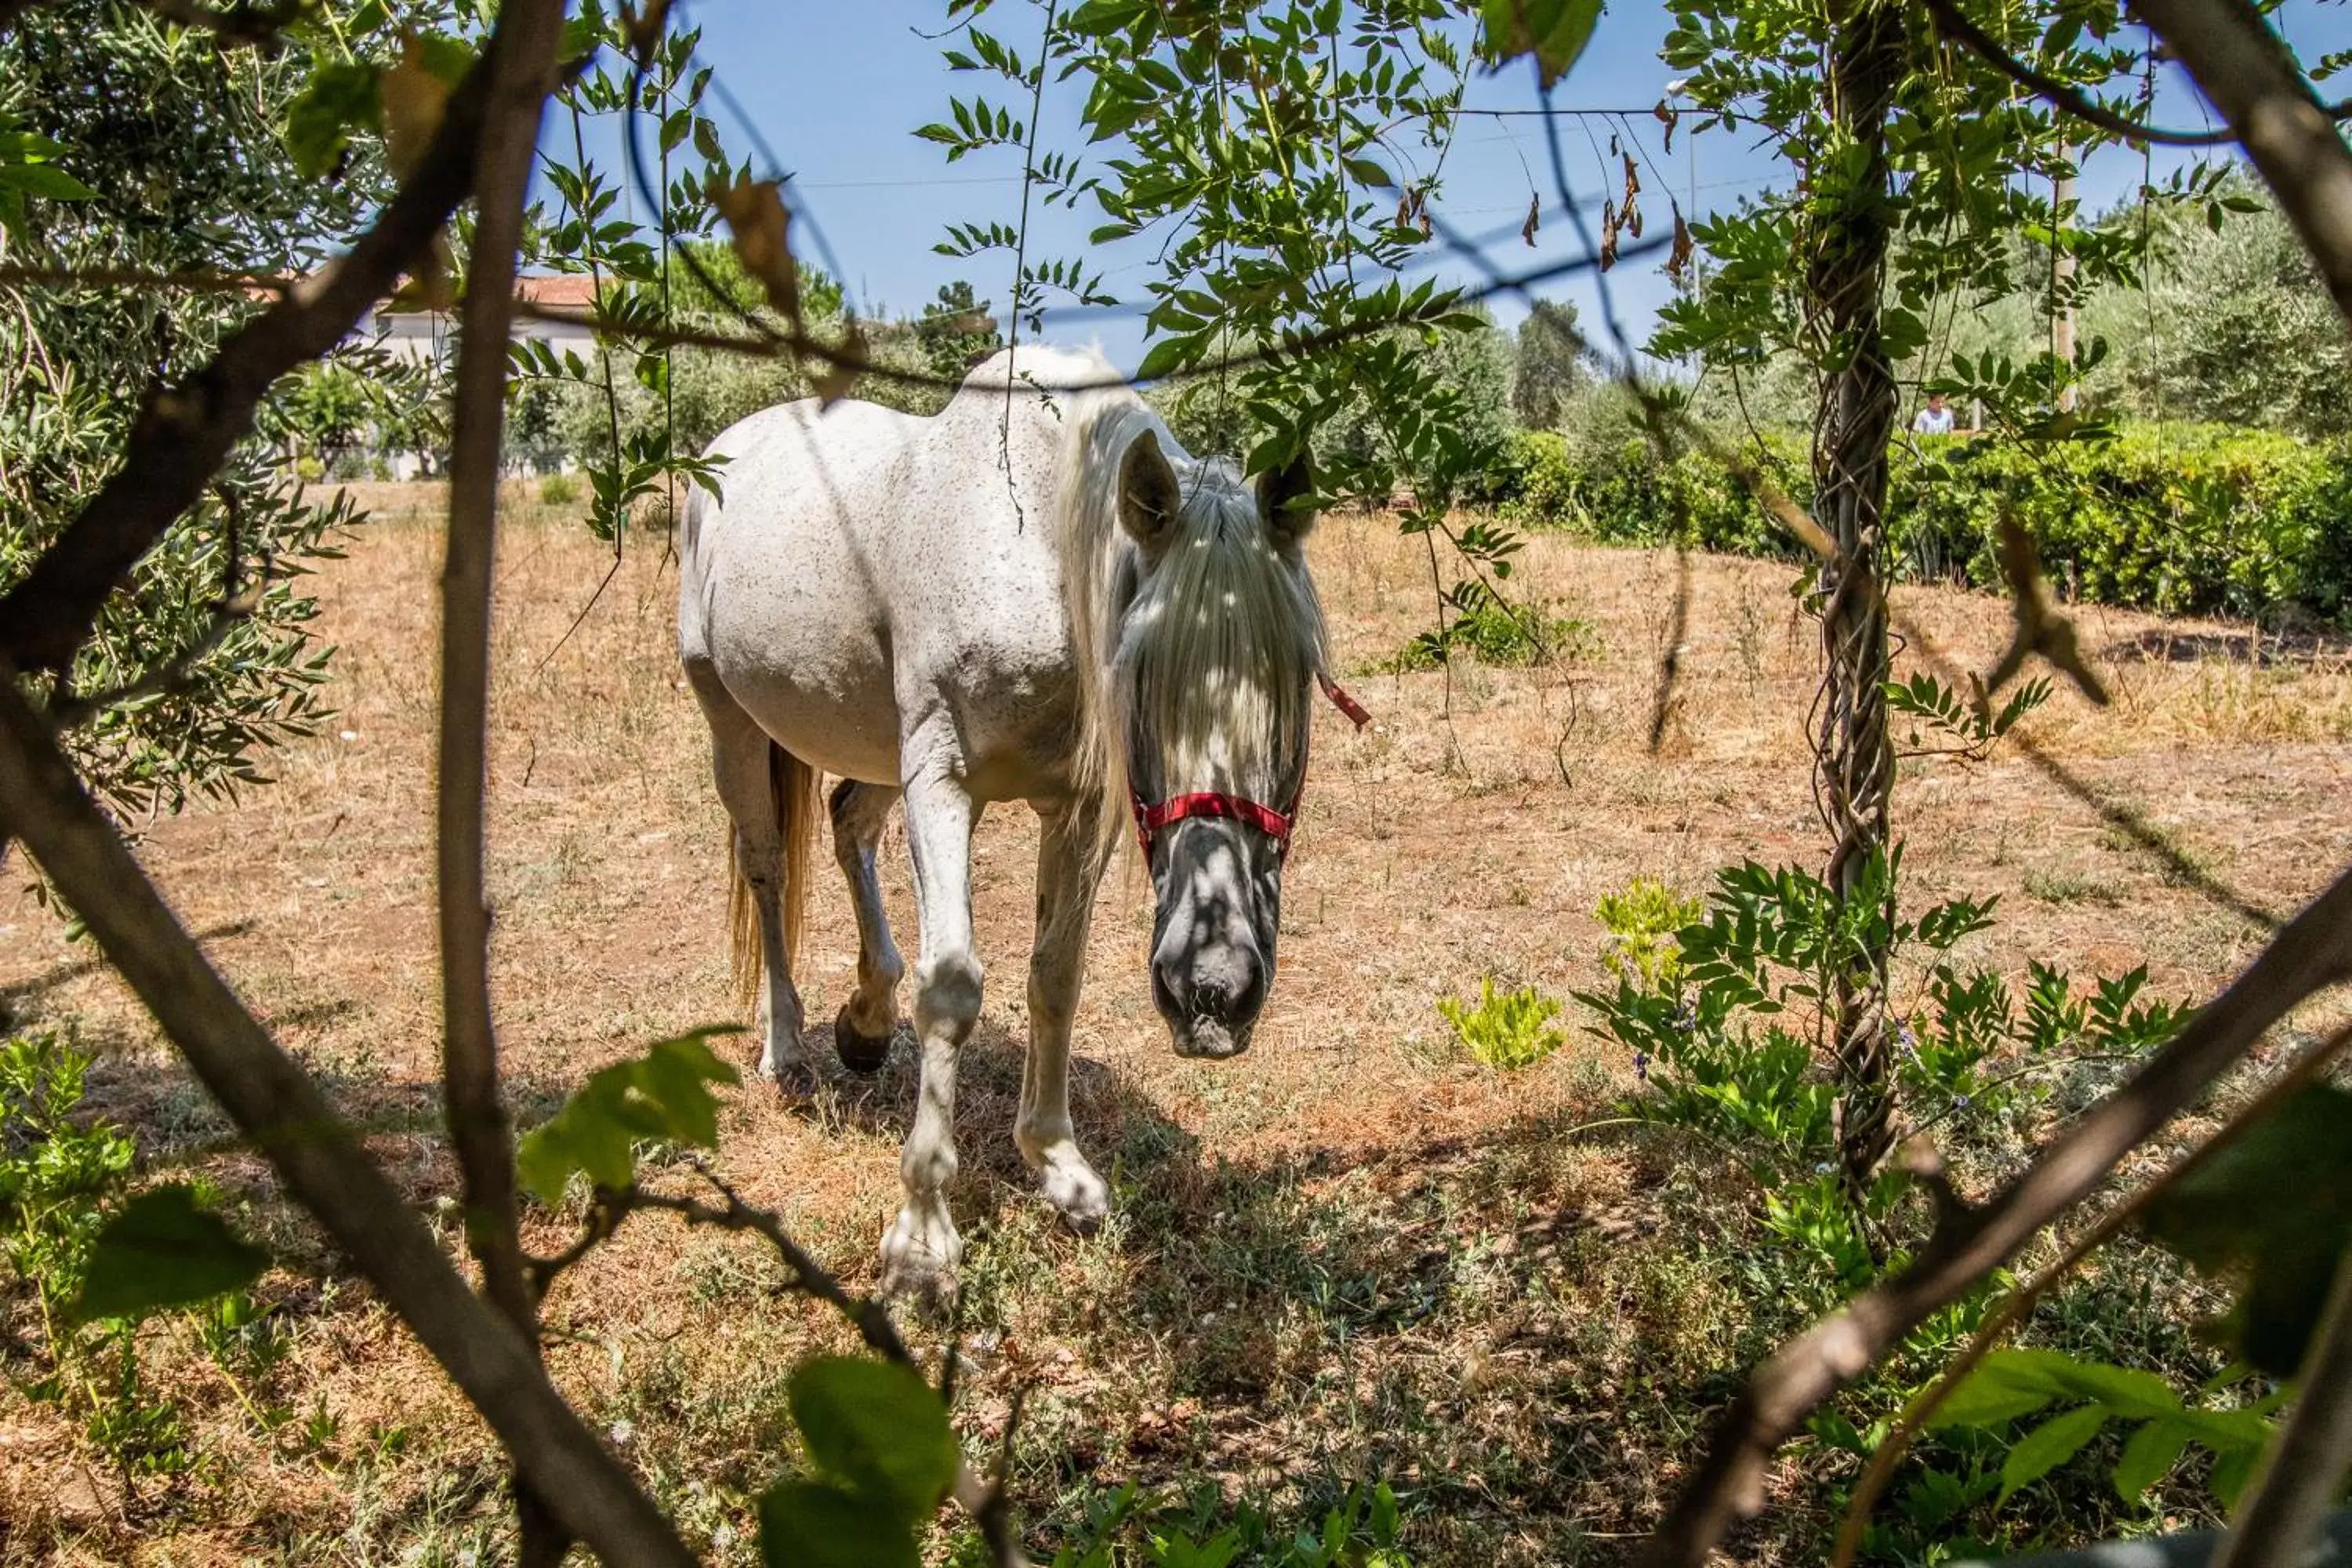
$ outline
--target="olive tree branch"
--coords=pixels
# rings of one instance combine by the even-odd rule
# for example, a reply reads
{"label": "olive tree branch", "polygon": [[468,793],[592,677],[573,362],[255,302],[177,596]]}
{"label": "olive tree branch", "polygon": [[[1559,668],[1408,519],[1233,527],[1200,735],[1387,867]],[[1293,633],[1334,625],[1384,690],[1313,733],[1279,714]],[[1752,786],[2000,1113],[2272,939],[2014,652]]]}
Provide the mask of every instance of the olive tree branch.
{"label": "olive tree branch", "polygon": [[218,1103],[457,1384],[566,1527],[611,1563],[689,1565],[694,1560],[648,1499],[551,1386],[521,1334],[471,1291],[428,1231],[300,1067],[278,1046],[211,966],[89,795],[24,695],[16,668],[0,658],[0,832],[22,841]]}
{"label": "olive tree branch", "polygon": [[[450,1138],[463,1179],[466,1234],[481,1270],[484,1294],[530,1345],[537,1347],[537,1303],[525,1275],[520,1241],[513,1144],[501,1094],[489,986],[489,917],[485,883],[488,687],[498,489],[516,272],[532,156],[564,29],[565,0],[509,0],[499,16],[499,47],[488,56],[490,75],[475,191],[477,217],[461,316],[454,392],[449,518],[444,574],[436,838],[444,1021],[443,1091]],[[555,1568],[572,1539],[541,1495],[517,1473],[515,1497],[524,1568]]]}
{"label": "olive tree branch", "polygon": [[2162,39],[2222,117],[2266,182],[2307,248],[2339,310],[2352,320],[2352,158],[2334,123],[2335,111],[2322,103],[2284,44],[2253,8],[2240,0],[2134,0],[2132,8]]}
{"label": "olive tree branch", "polygon": [[90,721],[108,709],[152,696],[178,693],[194,686],[193,668],[222,645],[239,625],[251,617],[260,605],[267,587],[266,581],[218,601],[204,631],[182,648],[120,685],[93,693],[66,693],[51,700],[44,716],[58,731],[66,732]]}
{"label": "olive tree branch", "polygon": [[2044,1148],[2031,1166],[1980,1207],[1949,1215],[1913,1263],[1782,1347],[1759,1369],[1718,1423],[1708,1451],[1643,1555],[1650,1568],[1698,1568],[1732,1522],[1761,1509],[1765,1461],[1823,1401],[1887,1352],[1930,1314],[1959,1299],[2047,1225],[2098,1188],[2120,1160],[2194,1100],[2290,1009],[2328,985],[2352,977],[2352,869],[2347,870],[2288,924],[2226,991],[2197,1014],[2132,1079],[2073,1122]]}
{"label": "olive tree branch", "polygon": [[433,241],[473,188],[496,58],[507,30],[500,27],[446,102],[444,118],[416,167],[375,222],[344,255],[298,282],[224,342],[210,361],[176,384],[152,388],[132,425],[121,465],[17,584],[0,598],[0,658],[25,671],[66,669],[107,598],[195,500],[237,441],[251,429],[257,406],[279,376],[328,353],[429,254]]}

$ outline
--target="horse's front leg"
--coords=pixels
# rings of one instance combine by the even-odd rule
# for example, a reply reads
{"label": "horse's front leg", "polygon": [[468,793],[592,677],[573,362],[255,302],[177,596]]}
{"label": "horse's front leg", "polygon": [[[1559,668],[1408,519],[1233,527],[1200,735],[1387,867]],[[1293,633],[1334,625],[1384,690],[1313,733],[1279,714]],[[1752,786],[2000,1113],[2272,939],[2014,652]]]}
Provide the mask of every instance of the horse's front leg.
{"label": "horse's front leg", "polygon": [[1030,1037],[1014,1138],[1026,1163],[1038,1173],[1042,1193],[1073,1227],[1086,1233],[1097,1226],[1108,1212],[1109,1190],[1076,1145],[1068,1106],[1068,1058],[1075,1010],[1081,985],[1092,908],[1105,862],[1092,811],[1078,806],[1042,810],[1036,890],[1036,931],[1028,988]]}
{"label": "horse's front leg", "polygon": [[958,1059],[981,1010],[982,971],[973,946],[970,901],[970,843],[980,808],[943,760],[925,758],[911,745],[904,801],[919,925],[920,950],[916,968],[915,1023],[922,1051],[917,1110],[900,1161],[907,1203],[881,1243],[882,1287],[890,1293],[915,1293],[940,1302],[952,1295],[961,1246],[949,1212],[945,1190],[958,1170],[953,1125]]}

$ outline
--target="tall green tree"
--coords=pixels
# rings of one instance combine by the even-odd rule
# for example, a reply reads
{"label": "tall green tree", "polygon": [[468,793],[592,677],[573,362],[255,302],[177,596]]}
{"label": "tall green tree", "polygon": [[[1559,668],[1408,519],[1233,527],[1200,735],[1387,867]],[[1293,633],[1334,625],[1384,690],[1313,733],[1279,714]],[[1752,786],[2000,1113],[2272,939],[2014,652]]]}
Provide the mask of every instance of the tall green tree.
{"label": "tall green tree", "polygon": [[1570,301],[1537,300],[1513,336],[1509,383],[1511,409],[1520,425],[1528,429],[1547,430],[1558,427],[1575,398],[1593,381],[1589,353],[1580,328],[1576,305]]}
{"label": "tall green tree", "polygon": [[979,300],[970,280],[961,279],[942,286],[914,324],[915,334],[931,373],[943,381],[958,381],[974,363],[1002,346],[1003,340],[985,300]]}
{"label": "tall green tree", "polygon": [[2121,282],[2094,293],[2083,310],[2085,332],[2111,350],[2091,384],[2100,400],[2130,416],[2268,427],[2315,439],[2352,434],[2352,345],[2307,254],[2276,207],[2246,182],[2234,179],[2224,194],[2252,208],[2213,221],[2225,209],[2132,205],[2109,216],[2112,224],[2147,224],[2153,247],[2140,288]]}

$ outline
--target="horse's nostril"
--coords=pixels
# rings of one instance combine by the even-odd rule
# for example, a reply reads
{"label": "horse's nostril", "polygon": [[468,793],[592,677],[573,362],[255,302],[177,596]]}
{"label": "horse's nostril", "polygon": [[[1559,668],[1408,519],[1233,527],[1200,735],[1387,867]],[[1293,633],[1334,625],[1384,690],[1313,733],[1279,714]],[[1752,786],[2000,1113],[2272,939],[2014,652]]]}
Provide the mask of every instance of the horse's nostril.
{"label": "horse's nostril", "polygon": [[1230,1026],[1252,1021],[1264,1002],[1265,987],[1262,968],[1254,963],[1244,965],[1223,967],[1215,973],[1196,976],[1191,997],[1193,1015]]}

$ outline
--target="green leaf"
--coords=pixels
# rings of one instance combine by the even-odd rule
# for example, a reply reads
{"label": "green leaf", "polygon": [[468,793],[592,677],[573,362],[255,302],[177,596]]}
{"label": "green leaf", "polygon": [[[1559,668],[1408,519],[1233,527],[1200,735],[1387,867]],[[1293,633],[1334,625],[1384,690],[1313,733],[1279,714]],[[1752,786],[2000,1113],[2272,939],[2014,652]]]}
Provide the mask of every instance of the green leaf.
{"label": "green leaf", "polygon": [[1483,0],[1480,50],[1496,68],[1531,53],[1537,58],[1541,85],[1549,88],[1573,67],[1590,42],[1601,10],[1601,0]]}
{"label": "green leaf", "polygon": [[793,1479],[770,1489],[759,1501],[761,1559],[772,1568],[919,1568],[922,1559],[910,1521],[883,1503],[823,1482]]}
{"label": "green leaf", "polygon": [[2002,1353],[2014,1357],[2040,1359],[2046,1376],[2064,1394],[2096,1400],[2115,1414],[2135,1419],[2153,1419],[2179,1414],[2182,1403],[2160,1376],[2147,1371],[2080,1361],[2058,1352],[2014,1351]]}
{"label": "green leaf", "polygon": [[1349,156],[1340,160],[1349,175],[1360,184],[1375,189],[1393,188],[1395,182],[1384,166],[1371,160],[1360,157]]}
{"label": "green leaf", "polygon": [[2113,1414],[2135,1420],[2180,1415],[2182,1404],[2160,1377],[2144,1371],[2082,1362],[2057,1351],[2006,1350],[1993,1352],[1936,1413],[1931,1426],[1989,1426],[2026,1415],[2056,1399],[2096,1401]]}
{"label": "green leaf", "polygon": [[1171,337],[1160,339],[1149,351],[1137,373],[1137,380],[1149,381],[1164,376],[1181,367],[1190,346],[1190,340]]}
{"label": "green leaf", "polygon": [[1088,0],[1067,16],[1066,25],[1074,32],[1100,38],[1125,30],[1149,9],[1148,0]]}
{"label": "green leaf", "polygon": [[736,1069],[718,1059],[706,1042],[712,1037],[740,1032],[736,1025],[704,1028],[653,1045],[642,1058],[598,1070],[550,1120],[520,1140],[517,1152],[518,1173],[525,1187],[547,1204],[557,1203],[573,1173],[584,1173],[594,1185],[617,1190],[634,1181],[635,1143],[658,1139],[706,1148],[716,1144],[717,1104],[709,1085],[740,1081]]}
{"label": "green leaf", "polygon": [[2037,1480],[2073,1457],[2102,1428],[2112,1414],[2102,1405],[2089,1405],[2061,1414],[2040,1426],[2012,1447],[2001,1468],[2001,1489],[1996,1504],[2006,1501],[2013,1493]]}
{"label": "green leaf", "polygon": [[354,131],[382,129],[381,70],[375,66],[353,62],[334,62],[321,65],[289,107],[284,140],[299,168],[312,178],[325,175],[336,166]]}
{"label": "green leaf", "polygon": [[219,1216],[197,1208],[192,1186],[173,1183],[139,1194],[107,1222],[96,1239],[80,1295],[72,1309],[79,1319],[142,1319],[156,1310],[192,1304],[247,1285],[269,1266],[267,1251],[236,1237]]}
{"label": "green leaf", "polygon": [[2259,1448],[2242,1448],[2217,1455],[2208,1483],[2215,1497],[2228,1509],[2234,1509],[2244,1488],[2251,1479],[2261,1452]]}
{"label": "green leaf", "polygon": [[795,1371],[787,1388],[790,1407],[814,1468],[862,1496],[886,1504],[904,1518],[929,1518],[953,1485],[961,1456],[940,1397],[912,1368],[859,1356],[813,1359]]}
{"label": "green leaf", "polygon": [[2190,1429],[2179,1423],[2158,1419],[2143,1424],[2126,1443],[2112,1477],[2116,1490],[2126,1501],[2136,1501],[2151,1487],[2167,1476],[2178,1462],[2190,1438]]}
{"label": "green leaf", "polygon": [[2288,1377],[2297,1369],[2337,1266],[2352,1237],[2352,1093],[2326,1085],[2301,1091],[2151,1204],[2143,1221],[2151,1237],[2209,1276],[2243,1279],[2242,1292],[2225,1326],[2238,1353],[2263,1372]]}
{"label": "green leaf", "polygon": [[37,163],[0,165],[0,188],[17,190],[32,195],[53,200],[87,200],[95,198],[97,193],[79,180],[51,165]]}
{"label": "green leaf", "polygon": [[2058,1396],[2060,1390],[2034,1368],[2019,1366],[2008,1360],[2009,1352],[1996,1352],[1987,1358],[1935,1412],[1929,1422],[1930,1428],[1955,1426],[1994,1426],[2038,1410]]}

